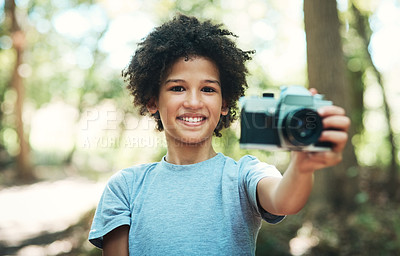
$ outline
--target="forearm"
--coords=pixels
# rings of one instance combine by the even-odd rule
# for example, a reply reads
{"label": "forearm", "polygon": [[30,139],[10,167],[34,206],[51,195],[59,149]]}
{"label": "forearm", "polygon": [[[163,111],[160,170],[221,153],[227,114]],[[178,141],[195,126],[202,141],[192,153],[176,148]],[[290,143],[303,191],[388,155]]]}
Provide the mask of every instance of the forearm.
{"label": "forearm", "polygon": [[308,172],[300,172],[295,165],[295,161],[292,161],[285,173],[282,179],[276,186],[274,191],[273,204],[276,211],[283,215],[294,214],[298,212],[303,208],[307,201],[312,190],[314,179],[314,175],[312,171]]}
{"label": "forearm", "polygon": [[264,209],[273,214],[280,215],[286,215],[298,213],[303,208],[307,201],[312,189],[314,177],[313,170],[299,169],[299,166],[305,166],[300,164],[302,157],[295,153],[292,156],[292,160],[288,168],[285,172],[282,178],[266,178],[261,180],[258,185],[257,190],[260,204]]}

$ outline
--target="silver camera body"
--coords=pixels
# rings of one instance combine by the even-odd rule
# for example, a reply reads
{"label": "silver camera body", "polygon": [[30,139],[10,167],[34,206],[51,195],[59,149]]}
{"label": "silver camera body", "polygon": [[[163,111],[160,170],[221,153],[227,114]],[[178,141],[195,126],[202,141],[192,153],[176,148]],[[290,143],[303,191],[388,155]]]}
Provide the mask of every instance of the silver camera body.
{"label": "silver camera body", "polygon": [[312,95],[306,88],[299,86],[289,86],[287,87],[281,87],[281,91],[279,99],[275,99],[273,94],[264,94],[263,97],[243,97],[240,99],[241,107],[241,128],[240,147],[250,149],[282,150],[301,151],[330,151],[332,144],[318,141],[323,129],[322,119],[317,112],[320,107],[332,105],[331,101],[324,100],[321,94]]}

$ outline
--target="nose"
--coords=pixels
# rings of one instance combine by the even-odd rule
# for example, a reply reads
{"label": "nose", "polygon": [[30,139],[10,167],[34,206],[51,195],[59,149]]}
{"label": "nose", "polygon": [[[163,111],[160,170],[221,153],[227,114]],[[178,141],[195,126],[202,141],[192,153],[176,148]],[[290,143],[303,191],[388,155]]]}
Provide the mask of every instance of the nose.
{"label": "nose", "polygon": [[191,91],[186,94],[185,102],[184,100],[183,106],[186,108],[193,109],[198,109],[202,107],[203,107],[203,101],[201,97],[200,93],[199,93],[195,91]]}

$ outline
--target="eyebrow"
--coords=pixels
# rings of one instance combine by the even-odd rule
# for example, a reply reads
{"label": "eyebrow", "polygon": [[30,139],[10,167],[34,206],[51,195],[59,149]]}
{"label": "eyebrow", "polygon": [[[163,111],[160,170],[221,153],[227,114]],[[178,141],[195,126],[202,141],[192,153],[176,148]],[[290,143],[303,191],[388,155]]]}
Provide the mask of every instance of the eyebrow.
{"label": "eyebrow", "polygon": [[219,85],[220,86],[221,86],[220,82],[217,80],[211,80],[207,79],[206,81],[205,79],[205,82],[210,83],[215,83]]}
{"label": "eyebrow", "polygon": [[[164,84],[167,84],[171,82],[172,83],[185,82],[185,80],[181,79],[169,79],[167,80],[166,80]],[[217,80],[205,79],[207,80],[203,80],[204,82],[209,83],[215,83],[219,85],[220,86],[221,86],[220,82]]]}
{"label": "eyebrow", "polygon": [[171,82],[174,83],[180,82],[184,82],[184,80],[182,79],[169,79],[165,81],[164,84],[171,83]]}

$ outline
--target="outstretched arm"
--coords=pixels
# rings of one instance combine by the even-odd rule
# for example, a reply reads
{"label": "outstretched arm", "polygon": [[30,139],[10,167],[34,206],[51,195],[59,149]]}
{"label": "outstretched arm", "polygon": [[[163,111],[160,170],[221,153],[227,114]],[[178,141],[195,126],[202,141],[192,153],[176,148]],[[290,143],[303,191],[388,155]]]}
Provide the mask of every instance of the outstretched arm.
{"label": "outstretched arm", "polygon": [[313,184],[314,174],[316,170],[324,168],[338,164],[342,159],[342,153],[348,138],[347,131],[350,125],[350,119],[345,116],[345,112],[342,108],[335,106],[327,106],[317,110],[323,119],[324,130],[319,140],[333,143],[332,151],[322,152],[293,152],[291,161],[287,169],[282,178],[263,178],[258,184],[257,189],[257,193],[261,206],[267,211],[273,214],[280,215],[284,215],[295,214],[303,208],[311,192]]}

